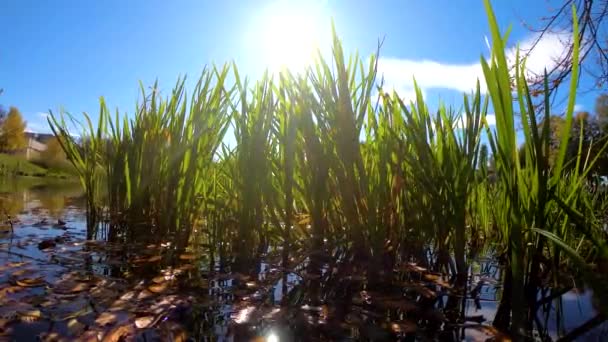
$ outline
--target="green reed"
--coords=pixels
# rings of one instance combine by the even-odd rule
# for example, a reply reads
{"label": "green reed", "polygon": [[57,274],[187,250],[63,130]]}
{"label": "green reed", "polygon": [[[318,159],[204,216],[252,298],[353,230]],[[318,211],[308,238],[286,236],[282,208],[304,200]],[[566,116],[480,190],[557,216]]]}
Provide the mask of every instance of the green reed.
{"label": "green reed", "polygon": [[[224,88],[224,82],[229,70],[228,65],[220,69],[206,69],[196,84],[191,98],[187,99],[184,87],[185,79],[180,79],[168,97],[163,99],[156,83],[148,94],[142,86],[142,99],[133,118],[120,117],[118,111],[112,116],[104,100],[100,99],[100,110],[97,131],[93,130],[90,120],[86,114],[89,130],[83,134],[84,143],[79,143],[70,134],[62,112],[61,119],[51,116],[50,123],[53,131],[60,136],[67,154],[81,176],[84,186],[91,198],[101,182],[106,186],[107,200],[103,203],[94,205],[107,208],[111,229],[110,239],[128,241],[134,238],[172,236],[183,245],[188,241],[190,231],[198,219],[203,204],[200,198],[206,179],[206,175],[219,145],[222,141],[229,122],[228,108],[231,91]],[[103,177],[96,176],[98,172],[103,172]]]}
{"label": "green reed", "polygon": [[[498,176],[498,199],[503,210],[497,214],[499,226],[503,231],[504,243],[507,247],[508,261],[510,271],[510,303],[503,299],[503,304],[510,307],[503,316],[499,314],[496,323],[506,329],[508,318],[508,310],[512,312],[512,329],[517,337],[530,334],[536,313],[536,305],[538,290],[541,284],[540,268],[549,247],[553,247],[553,270],[556,275],[560,265],[560,250],[566,251],[572,261],[585,266],[586,262],[573,250],[567,241],[569,233],[589,238],[600,250],[604,249],[590,233],[597,225],[580,214],[581,209],[592,215],[587,202],[581,198],[586,195],[585,185],[588,173],[594,162],[585,163],[580,172],[581,153],[572,161],[566,160],[566,150],[572,124],[579,69],[578,65],[579,55],[578,25],[576,19],[576,9],[573,7],[573,40],[572,73],[567,110],[558,154],[554,162],[550,164],[550,107],[547,75],[545,78],[543,111],[539,114],[544,117],[541,124],[537,120],[537,112],[525,75],[525,60],[520,59],[518,53],[515,62],[515,90],[505,54],[505,46],[508,34],[502,37],[490,4],[485,0],[492,36],[492,56],[489,61],[482,57],[481,61],[488,90],[496,115],[496,127],[494,132],[488,131],[491,146],[495,157]],[[522,164],[516,141],[516,111],[520,114],[524,140],[522,149],[524,157]],[[578,165],[572,174],[565,165],[570,161]],[[571,222],[578,222],[577,232],[571,232]]]}

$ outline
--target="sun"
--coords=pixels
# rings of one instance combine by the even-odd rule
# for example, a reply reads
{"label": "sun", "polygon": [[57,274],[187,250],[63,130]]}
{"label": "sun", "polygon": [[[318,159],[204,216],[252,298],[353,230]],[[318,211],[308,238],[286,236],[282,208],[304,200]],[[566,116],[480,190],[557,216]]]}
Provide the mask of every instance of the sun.
{"label": "sun", "polygon": [[319,49],[324,46],[324,42],[330,34],[327,29],[331,21],[325,12],[324,2],[318,1],[284,1],[273,2],[261,10],[255,24],[256,41],[259,41],[260,56],[264,65],[274,72],[287,69],[293,72],[301,72],[312,63]]}

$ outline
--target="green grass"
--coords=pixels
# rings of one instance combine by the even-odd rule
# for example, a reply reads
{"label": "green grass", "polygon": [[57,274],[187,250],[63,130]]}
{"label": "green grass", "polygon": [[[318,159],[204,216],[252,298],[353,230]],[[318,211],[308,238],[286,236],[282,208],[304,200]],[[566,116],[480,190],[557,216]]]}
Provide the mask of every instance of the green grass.
{"label": "green grass", "polygon": [[74,178],[74,172],[69,172],[72,168],[70,164],[65,167],[59,168],[50,168],[48,169],[27,160],[21,156],[18,156],[6,154],[0,154],[0,175],[9,176],[22,176],[37,177],[60,178]]}
{"label": "green grass", "polygon": [[47,170],[31,162],[20,156],[17,156],[5,154],[0,154],[0,173],[10,174],[11,175],[32,176],[41,177],[47,175]]}

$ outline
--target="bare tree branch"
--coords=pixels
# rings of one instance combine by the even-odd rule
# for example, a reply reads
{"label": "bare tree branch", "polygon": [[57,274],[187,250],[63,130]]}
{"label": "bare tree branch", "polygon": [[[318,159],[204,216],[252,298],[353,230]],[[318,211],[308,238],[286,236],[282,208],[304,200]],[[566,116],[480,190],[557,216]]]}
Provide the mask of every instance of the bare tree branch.
{"label": "bare tree branch", "polygon": [[[581,51],[579,63],[584,74],[594,79],[592,89],[583,89],[584,92],[603,87],[608,81],[608,35],[603,21],[608,13],[608,0],[561,0],[559,8],[553,10],[549,9],[551,15],[541,18],[542,24],[537,28],[524,24],[531,32],[538,33],[530,49],[524,52],[524,57],[530,56],[547,33],[555,33],[571,32],[573,23],[572,18],[572,5],[576,6],[579,25],[579,39],[581,43]],[[564,42],[567,49],[548,72],[550,91],[552,92],[571,74],[572,66],[573,46],[572,41]],[[539,89],[543,84],[543,75],[532,74],[531,82]]]}

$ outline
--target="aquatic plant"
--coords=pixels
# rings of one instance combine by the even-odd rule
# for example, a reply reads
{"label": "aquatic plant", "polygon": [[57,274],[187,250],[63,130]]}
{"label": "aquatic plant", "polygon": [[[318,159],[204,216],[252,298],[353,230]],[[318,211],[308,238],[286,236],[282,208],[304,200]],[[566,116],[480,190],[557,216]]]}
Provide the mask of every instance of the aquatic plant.
{"label": "aquatic plant", "polygon": [[[467,297],[471,260],[484,251],[503,261],[505,270],[501,304],[493,324],[521,339],[531,335],[538,307],[552,296],[537,300],[541,289],[561,286],[563,268],[582,270],[578,275],[598,290],[605,280],[593,274],[592,265],[608,258],[601,226],[604,198],[589,186],[588,175],[596,159],[585,156],[581,143],[575,160],[565,160],[576,90],[578,49],[576,15],[574,19],[575,51],[566,122],[556,160],[551,154],[549,91],[546,84],[543,106],[537,107],[525,76],[525,60],[506,61],[507,35],[501,35],[489,2],[485,1],[492,38],[492,56],[481,58],[487,95],[482,94],[480,83],[471,94],[465,94],[461,111],[444,106],[430,109],[416,85],[416,100],[406,104],[397,92],[388,93],[377,78],[378,53],[365,62],[357,55],[347,58],[334,30],[332,57],[318,56],[313,65],[300,75],[285,71],[273,76],[267,73],[255,83],[242,78],[235,64],[204,70],[189,101],[186,97],[184,78],[179,80],[167,98],[162,97],[157,83],[148,92],[142,87],[141,102],[132,116],[111,115],[103,98],[96,129],[89,118],[80,139],[73,138],[65,118],[70,114],[51,115],[49,123],[80,176],[87,193],[91,228],[104,219],[110,223],[108,238],[115,241],[171,241],[180,252],[188,246],[220,258],[220,268],[229,265],[241,273],[254,273],[257,258],[280,250],[283,269],[292,273],[306,265],[302,287],[291,295],[294,301],[316,303],[338,297],[347,307],[360,290],[395,289],[417,263],[452,277],[446,312],[459,311]],[[496,127],[490,127],[485,119],[490,107],[496,114]],[[518,122],[523,126],[523,145],[518,146],[516,137]],[[480,143],[486,134],[492,154]],[[436,274],[434,281],[448,287]],[[223,144],[231,136],[234,145]],[[98,196],[103,185],[105,197]]]}
{"label": "aquatic plant", "polygon": [[[106,208],[108,212],[106,219],[110,222],[110,240],[126,240],[144,238],[159,239],[171,236],[183,247],[187,244],[192,228],[196,225],[203,203],[200,198],[208,170],[227,129],[229,121],[228,108],[231,91],[224,88],[224,82],[229,71],[229,65],[219,68],[205,69],[196,84],[191,99],[187,99],[184,87],[185,79],[180,79],[168,98],[162,98],[156,84],[148,94],[142,86],[142,102],[136,106],[137,111],[132,119],[119,117],[118,111],[112,116],[104,99],[100,99],[100,110],[96,132],[88,116],[84,115],[88,123],[89,130],[81,135],[81,142],[71,135],[64,117],[70,117],[69,113],[60,113],[59,117],[51,115],[49,120],[52,130],[59,136],[68,157],[78,171],[88,196],[92,224],[99,223],[98,207]],[[95,195],[101,186],[105,186],[107,197],[103,203],[95,203]]]}

